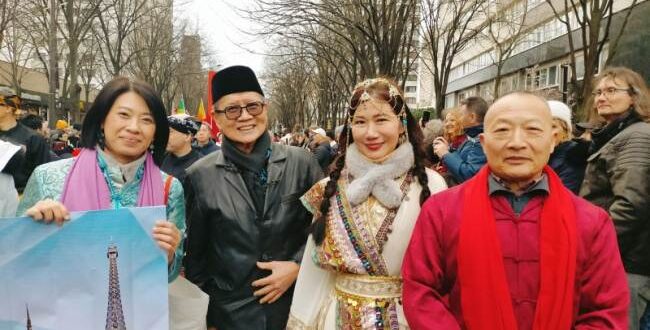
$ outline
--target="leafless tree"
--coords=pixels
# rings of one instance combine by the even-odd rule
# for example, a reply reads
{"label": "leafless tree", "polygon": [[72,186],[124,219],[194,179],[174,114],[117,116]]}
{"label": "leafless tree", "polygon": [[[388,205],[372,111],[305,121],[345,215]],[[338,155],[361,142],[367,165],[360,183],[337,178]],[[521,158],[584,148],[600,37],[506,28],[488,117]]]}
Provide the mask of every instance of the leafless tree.
{"label": "leafless tree", "polygon": [[[268,96],[271,101],[270,112],[271,120],[279,123],[284,127],[291,127],[295,124],[300,124],[304,127],[308,126],[317,116],[315,102],[316,96],[313,78],[315,74],[315,69],[311,58],[304,52],[302,56],[281,57],[277,56],[267,58],[265,71],[261,77],[265,81],[268,92]],[[292,48],[291,53],[299,54],[301,50],[306,51],[306,46],[294,40],[287,40],[284,49]]]}
{"label": "leafless tree", "polygon": [[[305,65],[309,70],[310,85],[301,86],[311,88],[303,91],[306,97],[314,98],[313,108],[306,109],[302,104],[304,114],[287,118],[304,125],[315,123],[328,128],[339,123],[344,103],[355,83],[368,77],[385,76],[392,78],[403,85],[414,62],[417,58],[417,39],[420,20],[418,0],[387,0],[383,1],[351,0],[300,1],[296,0],[257,0],[254,7],[241,12],[262,25],[262,29],[253,32],[265,38],[280,35],[271,48],[275,52],[267,55],[280,57],[285,65]],[[269,77],[286,81],[288,77],[276,74]],[[282,86],[292,88],[287,83],[272,84],[277,90]],[[288,91],[280,93],[276,90],[276,94],[286,96],[294,93]],[[289,42],[300,47],[285,47]],[[293,123],[283,121],[284,126],[292,126]],[[294,70],[289,76],[299,75]],[[293,98],[300,105],[300,100]]]}
{"label": "leafless tree", "polygon": [[[27,67],[29,62],[33,59],[34,52],[34,48],[26,34],[24,27],[21,22],[25,12],[19,8],[15,8],[10,19],[6,22],[0,43],[0,58],[5,62],[0,67],[0,74],[5,80],[10,82],[17,95],[21,95],[22,91],[22,81],[24,76],[29,70]],[[7,1],[3,1],[0,5],[7,5]]]}
{"label": "leafless tree", "polygon": [[[557,19],[564,24],[568,32],[568,40],[570,51],[570,59],[569,66],[571,71],[570,88],[570,93],[579,116],[585,119],[589,114],[587,102],[590,98],[593,79],[598,69],[600,57],[607,42],[609,42],[609,55],[605,64],[607,65],[617,52],[618,45],[632,11],[638,0],[633,0],[630,6],[624,11],[623,18],[618,31],[612,31],[612,21],[614,14],[614,0],[563,0],[559,1],[547,0]],[[578,52],[582,53],[584,59],[583,66],[580,71],[584,73],[582,81],[578,81],[578,65],[575,57]]]}
{"label": "leafless tree", "polygon": [[450,72],[456,56],[471,42],[475,39],[480,29],[477,22],[481,12],[480,0],[458,0],[454,1],[424,0],[422,5],[424,49],[427,57],[431,59],[430,63],[424,62],[427,69],[432,73],[436,98],[435,108],[439,118],[445,106],[445,98]]}
{"label": "leafless tree", "polygon": [[130,46],[140,54],[129,64],[128,69],[131,75],[152,85],[155,90],[161,95],[167,109],[171,109],[178,93],[178,88],[176,72],[179,60],[178,49],[180,42],[180,36],[184,29],[180,28],[180,33],[175,33],[171,21],[171,8],[160,7],[154,8],[152,12],[139,22],[134,35],[134,39]]}
{"label": "leafless tree", "polygon": [[143,19],[148,13],[152,6],[158,6],[157,2],[150,2],[148,7],[146,0],[103,0],[101,7],[101,15],[97,15],[97,22],[94,33],[99,34],[97,40],[101,41],[99,49],[107,72],[112,76],[116,76],[122,74],[123,69],[128,65],[133,58],[139,54],[139,49],[129,52],[128,42],[132,41],[134,31],[137,26],[137,22]]}
{"label": "leafless tree", "polygon": [[0,42],[1,44],[5,35],[5,31],[7,27],[12,20],[12,11],[15,7],[15,0],[0,0]]}
{"label": "leafless tree", "polygon": [[498,1],[492,2],[488,1],[481,4],[482,15],[486,17],[484,25],[479,34],[479,39],[485,39],[492,47],[491,57],[496,69],[496,73],[492,95],[493,99],[497,99],[500,95],[500,91],[503,69],[505,64],[521,41],[524,35],[523,31],[526,25],[528,6],[528,1]]}
{"label": "leafless tree", "polygon": [[59,21],[59,30],[64,39],[65,51],[65,60],[66,65],[62,80],[61,95],[66,108],[70,111],[73,117],[73,121],[78,122],[81,87],[78,82],[80,74],[80,58],[82,42],[89,34],[101,7],[102,0],[59,0],[59,9],[63,19]]}
{"label": "leafless tree", "polygon": [[65,111],[69,110],[73,121],[77,121],[79,114],[79,104],[81,88],[78,82],[80,77],[80,57],[83,52],[82,45],[92,27],[100,8],[101,0],[58,0],[58,16],[55,27],[51,26],[49,19],[49,0],[21,0],[21,5],[32,14],[25,18],[25,27],[29,27],[28,34],[35,49],[36,57],[42,65],[42,69],[49,80],[49,60],[50,52],[48,44],[48,37],[51,30],[55,28],[62,44],[58,49],[59,66],[54,71],[60,84],[60,95],[63,106],[57,108],[54,114],[55,118],[64,118]]}
{"label": "leafless tree", "polygon": [[84,50],[81,55],[79,64],[80,68],[80,80],[83,86],[84,94],[83,100],[87,103],[91,100],[90,94],[92,89],[98,85],[108,80],[109,75],[104,73],[105,65],[104,67],[100,52],[100,41],[97,34],[91,34],[84,40],[82,49]]}

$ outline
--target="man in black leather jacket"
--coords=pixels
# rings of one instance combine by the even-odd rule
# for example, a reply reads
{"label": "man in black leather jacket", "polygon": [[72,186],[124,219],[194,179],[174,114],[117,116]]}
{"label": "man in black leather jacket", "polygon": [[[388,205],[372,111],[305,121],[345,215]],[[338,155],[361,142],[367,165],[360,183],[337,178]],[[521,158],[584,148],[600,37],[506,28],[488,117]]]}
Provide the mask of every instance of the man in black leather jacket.
{"label": "man in black leather jacket", "polygon": [[302,205],[299,198],[323,176],[317,161],[306,150],[272,143],[267,130],[267,106],[261,88],[253,71],[247,67],[235,66],[220,70],[211,81],[215,103],[214,116],[224,136],[221,150],[207,155],[189,168],[185,182],[188,221],[187,252],[185,259],[186,275],[189,280],[197,284],[210,296],[207,325],[221,330],[240,329],[285,329],[293,292],[293,286],[297,276],[311,219],[309,212]]}

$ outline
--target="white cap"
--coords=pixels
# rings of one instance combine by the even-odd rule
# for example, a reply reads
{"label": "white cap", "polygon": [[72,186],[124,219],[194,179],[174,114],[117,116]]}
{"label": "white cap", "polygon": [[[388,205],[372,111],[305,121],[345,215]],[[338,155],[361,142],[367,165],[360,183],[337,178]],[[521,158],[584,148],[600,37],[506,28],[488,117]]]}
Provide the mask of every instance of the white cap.
{"label": "white cap", "polygon": [[320,128],[316,128],[311,131],[317,134],[319,134],[323,136],[326,136],[326,133],[324,129]]}
{"label": "white cap", "polygon": [[569,136],[572,132],[572,116],[571,109],[567,105],[562,102],[554,100],[547,101],[550,110],[553,117],[563,120],[567,124]]}

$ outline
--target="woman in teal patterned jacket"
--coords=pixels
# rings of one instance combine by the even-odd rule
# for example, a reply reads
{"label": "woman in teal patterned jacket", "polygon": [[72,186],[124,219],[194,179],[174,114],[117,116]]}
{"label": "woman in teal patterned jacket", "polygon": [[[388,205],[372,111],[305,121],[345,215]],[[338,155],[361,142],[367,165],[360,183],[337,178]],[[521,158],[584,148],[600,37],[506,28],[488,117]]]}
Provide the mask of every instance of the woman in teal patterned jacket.
{"label": "woman in teal patterned jacket", "polygon": [[58,161],[42,165],[35,169],[28,182],[18,209],[18,215],[27,215],[38,221],[62,223],[69,218],[69,212],[127,207],[166,205],[167,221],[158,221],[153,230],[153,237],[159,246],[167,253],[170,283],[178,275],[183,255],[181,242],[185,228],[185,206],[182,186],[179,181],[161,172],[159,166],[163,159],[169,133],[164,106],[160,98],[148,84],[120,77],[112,80],[100,91],[84,119],[81,140],[82,150],[78,157]]}

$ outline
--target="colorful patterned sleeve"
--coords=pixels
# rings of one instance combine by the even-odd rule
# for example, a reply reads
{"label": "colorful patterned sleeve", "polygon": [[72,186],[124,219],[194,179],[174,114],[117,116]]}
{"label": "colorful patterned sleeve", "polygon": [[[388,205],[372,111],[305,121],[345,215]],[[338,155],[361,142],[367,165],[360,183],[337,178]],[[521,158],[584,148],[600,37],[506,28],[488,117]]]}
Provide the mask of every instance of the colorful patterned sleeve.
{"label": "colorful patterned sleeve", "polygon": [[323,198],[325,187],[330,178],[326,178],[319,181],[306,192],[300,199],[305,208],[316,217],[319,215],[319,211],[321,203]]}
{"label": "colorful patterned sleeve", "polygon": [[[181,183],[175,178],[174,178],[171,185],[168,202],[167,203],[167,219],[175,224],[179,230],[181,235],[181,240],[176,250],[174,259],[172,263],[169,267],[168,278],[169,282],[173,281],[179,274],[181,269],[184,252],[184,243],[186,224],[184,192]],[[163,173],[163,181],[167,176]]]}
{"label": "colorful patterned sleeve", "polygon": [[33,206],[38,202],[45,199],[59,200],[61,196],[65,179],[73,163],[73,159],[71,158],[39,165],[33,172],[28,181],[17,209],[16,216],[20,216],[24,215],[25,211]]}
{"label": "colorful patterned sleeve", "polygon": [[25,211],[35,205],[39,201],[43,199],[42,195],[41,184],[41,169],[37,167],[32,174],[29,179],[23,192],[22,198],[20,201],[16,214],[18,216],[24,215]]}

